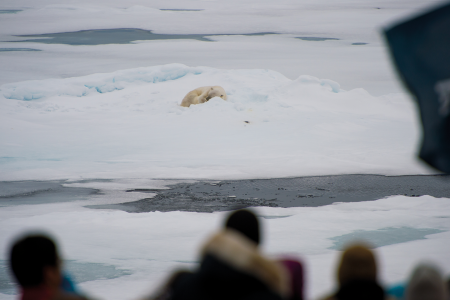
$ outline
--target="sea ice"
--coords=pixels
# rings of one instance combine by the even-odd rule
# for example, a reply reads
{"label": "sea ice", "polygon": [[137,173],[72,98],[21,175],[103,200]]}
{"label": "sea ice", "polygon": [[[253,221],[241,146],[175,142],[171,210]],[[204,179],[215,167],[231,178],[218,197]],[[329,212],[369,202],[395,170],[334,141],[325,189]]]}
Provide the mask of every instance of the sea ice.
{"label": "sea ice", "polygon": [[[1,165],[0,180],[40,179],[113,178],[234,179],[343,174],[378,174],[387,175],[422,174],[430,172],[415,161],[414,147],[419,133],[411,102],[399,93],[376,98],[360,88],[344,92],[335,81],[307,76],[292,80],[273,70],[223,70],[205,67],[188,67],[180,63],[71,78],[21,82],[0,86],[1,123],[0,134]],[[194,88],[208,85],[219,85],[224,87],[229,97],[228,101],[213,99],[206,103],[186,108],[179,105],[185,94]]]}

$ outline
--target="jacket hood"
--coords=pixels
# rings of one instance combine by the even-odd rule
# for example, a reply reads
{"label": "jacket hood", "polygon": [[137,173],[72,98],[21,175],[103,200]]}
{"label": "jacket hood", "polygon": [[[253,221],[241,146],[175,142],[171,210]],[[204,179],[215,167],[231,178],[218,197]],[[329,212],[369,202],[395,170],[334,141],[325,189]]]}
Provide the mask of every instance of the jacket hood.
{"label": "jacket hood", "polygon": [[257,244],[242,235],[238,232],[231,229],[226,229],[212,236],[204,245],[201,252],[203,257],[210,255],[240,271],[246,273],[255,277],[267,285],[275,292],[282,296],[289,296],[289,277],[282,265],[261,255],[258,249]]}

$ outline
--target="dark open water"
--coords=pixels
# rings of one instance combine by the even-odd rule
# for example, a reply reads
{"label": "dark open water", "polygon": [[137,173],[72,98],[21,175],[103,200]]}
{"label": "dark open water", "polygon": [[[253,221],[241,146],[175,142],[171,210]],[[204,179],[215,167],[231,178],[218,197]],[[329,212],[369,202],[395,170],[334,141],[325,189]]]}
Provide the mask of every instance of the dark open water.
{"label": "dark open water", "polygon": [[[369,201],[383,198],[394,195],[402,195],[413,197],[428,195],[439,197],[450,198],[450,175],[427,176],[423,175],[407,176],[351,175],[328,176],[243,180],[205,181],[199,181],[195,183],[182,183],[178,180],[173,184],[167,179],[167,189],[136,189],[131,183],[125,191],[139,194],[141,200],[119,204],[89,206],[90,208],[109,209],[116,209],[134,213],[157,211],[185,211],[206,212],[223,211],[252,206],[287,207],[314,207],[328,205],[337,202],[350,202]],[[64,187],[65,180],[57,181],[30,181],[0,182],[0,206],[62,202],[88,199],[92,196],[102,192],[93,188]],[[94,180],[83,180],[83,182],[113,181],[115,180]]]}

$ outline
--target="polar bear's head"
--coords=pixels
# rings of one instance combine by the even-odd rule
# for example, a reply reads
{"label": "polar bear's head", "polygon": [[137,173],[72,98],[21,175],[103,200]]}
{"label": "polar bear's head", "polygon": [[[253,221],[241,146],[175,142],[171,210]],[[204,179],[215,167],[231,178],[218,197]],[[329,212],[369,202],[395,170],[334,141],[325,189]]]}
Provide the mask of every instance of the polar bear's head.
{"label": "polar bear's head", "polygon": [[210,100],[211,98],[218,97],[222,98],[223,100],[227,100],[227,96],[225,90],[220,86],[212,86],[210,89],[209,93],[208,91],[208,97],[207,95],[206,101]]}

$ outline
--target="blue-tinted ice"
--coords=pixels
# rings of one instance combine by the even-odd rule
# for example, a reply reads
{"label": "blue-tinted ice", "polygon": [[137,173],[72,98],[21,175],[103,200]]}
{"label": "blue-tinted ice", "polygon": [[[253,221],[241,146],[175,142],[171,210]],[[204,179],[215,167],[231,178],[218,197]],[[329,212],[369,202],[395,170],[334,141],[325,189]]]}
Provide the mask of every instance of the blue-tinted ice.
{"label": "blue-tinted ice", "polygon": [[375,247],[376,248],[389,245],[402,243],[416,240],[425,239],[427,235],[439,233],[444,231],[438,229],[422,228],[413,228],[409,227],[393,228],[390,227],[372,231],[359,230],[340,236],[329,238],[335,243],[328,249],[343,250],[346,245],[353,242],[366,242]]}

